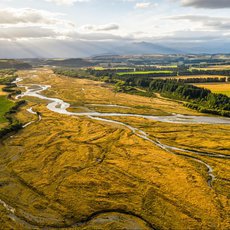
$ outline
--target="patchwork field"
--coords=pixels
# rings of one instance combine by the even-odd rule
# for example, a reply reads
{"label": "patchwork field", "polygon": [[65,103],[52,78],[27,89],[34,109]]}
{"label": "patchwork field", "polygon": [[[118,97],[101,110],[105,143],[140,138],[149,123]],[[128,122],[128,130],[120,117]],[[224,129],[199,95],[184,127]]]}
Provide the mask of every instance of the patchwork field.
{"label": "patchwork field", "polygon": [[173,72],[174,71],[162,70],[158,70],[154,71],[143,71],[127,72],[118,73],[116,74],[120,76],[131,75],[143,75],[147,74],[145,75],[152,74],[156,74],[154,73],[161,74],[169,74]]}
{"label": "patchwork field", "polygon": [[196,69],[201,70],[199,69],[204,70],[229,70],[230,69],[230,65],[215,65],[211,66],[203,68],[193,68],[191,69]]}
{"label": "patchwork field", "polygon": [[182,79],[197,78],[227,78],[225,76],[217,75],[191,75],[189,76],[178,76],[173,78],[178,79]]}
{"label": "patchwork field", "polygon": [[[96,120],[89,116],[71,116],[52,112],[46,106],[49,101],[26,96],[27,105],[21,108],[17,115],[17,119],[24,123],[35,121],[1,143],[0,162],[0,220],[2,229],[34,229],[38,228],[93,229],[229,229],[229,193],[230,189],[229,174],[230,167],[228,158],[219,158],[165,149],[156,144],[158,141],[164,144],[180,148],[217,155],[229,156],[229,139],[230,125],[179,124],[162,122],[129,116],[125,117],[106,117],[105,119],[118,122],[114,123],[104,120]],[[40,94],[64,100],[72,105],[67,111],[82,112],[86,111],[161,115],[169,115],[173,113],[201,116],[198,112],[188,109],[180,103],[167,100],[163,98],[149,98],[121,93],[114,93],[111,86],[95,81],[57,76],[47,69],[39,69],[30,71],[19,71],[19,75],[23,80],[20,84],[27,85],[31,84],[52,85],[48,89]],[[210,175],[206,166],[198,161],[205,162],[212,167],[215,178],[210,185]],[[34,112],[41,114],[41,121],[37,114],[31,114],[26,110],[32,107]],[[146,132],[149,138],[142,138],[141,131]],[[135,133],[128,125],[136,129]]]}
{"label": "patchwork field", "polygon": [[224,94],[228,96],[230,96],[230,83],[211,83],[207,84],[195,84],[199,87],[201,87],[206,88],[210,90],[214,93],[219,93]]}

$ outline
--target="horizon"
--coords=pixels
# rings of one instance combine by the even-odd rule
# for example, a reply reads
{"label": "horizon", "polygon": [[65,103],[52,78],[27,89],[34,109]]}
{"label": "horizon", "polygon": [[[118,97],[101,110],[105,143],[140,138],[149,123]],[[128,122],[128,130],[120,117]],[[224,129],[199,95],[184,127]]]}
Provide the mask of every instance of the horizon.
{"label": "horizon", "polygon": [[216,56],[223,56],[227,57],[230,56],[230,53],[198,53],[200,54],[192,53],[184,53],[180,54],[176,53],[169,54],[153,53],[151,54],[126,54],[122,55],[116,54],[101,54],[83,57],[67,57],[69,58],[61,57],[30,57],[12,58],[0,58],[0,60],[13,60],[11,61],[17,60],[21,61],[37,59],[38,60],[51,60],[55,61],[70,60],[92,60],[96,58],[101,57],[102,58],[115,56],[116,57],[122,57],[126,58],[133,57],[149,57],[166,56],[164,57],[171,56],[178,56],[185,57],[192,56],[196,57],[211,56],[211,57]]}
{"label": "horizon", "polygon": [[109,54],[116,55],[175,54],[201,54],[230,53],[230,19],[229,15],[230,1],[223,0],[219,1],[197,0],[151,0],[147,1],[137,0],[113,0],[109,1],[101,0],[42,0],[38,1],[32,0],[3,0],[0,4],[0,25],[1,29],[0,36],[0,58],[84,58],[93,56]]}

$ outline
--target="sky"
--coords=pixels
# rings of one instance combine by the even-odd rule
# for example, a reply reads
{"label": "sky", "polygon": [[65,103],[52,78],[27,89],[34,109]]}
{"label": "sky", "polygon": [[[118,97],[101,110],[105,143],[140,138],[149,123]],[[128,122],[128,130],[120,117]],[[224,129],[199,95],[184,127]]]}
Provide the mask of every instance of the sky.
{"label": "sky", "polygon": [[122,46],[124,51],[131,44],[141,42],[147,42],[172,48],[176,50],[191,52],[198,50],[211,53],[218,52],[226,52],[230,53],[230,0],[0,0],[0,58],[21,57],[73,57],[88,56],[101,53],[112,53]]}

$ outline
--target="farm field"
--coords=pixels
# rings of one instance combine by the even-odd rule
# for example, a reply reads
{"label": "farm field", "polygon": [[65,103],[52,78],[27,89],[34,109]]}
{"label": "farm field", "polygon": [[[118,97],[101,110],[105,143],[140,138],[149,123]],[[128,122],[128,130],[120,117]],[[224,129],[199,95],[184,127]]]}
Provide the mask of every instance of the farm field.
{"label": "farm field", "polygon": [[175,69],[179,66],[175,65],[156,65],[157,68],[175,68]]}
{"label": "farm field", "polygon": [[154,77],[154,79],[185,79],[200,78],[205,78],[203,79],[212,78],[226,78],[226,76],[216,75],[188,75],[186,76],[182,76],[166,77]]}
{"label": "farm field", "polygon": [[[57,113],[47,108],[48,100],[26,95],[27,105],[19,110],[16,116],[24,124],[34,121],[12,137],[5,140],[1,143],[0,163],[1,167],[0,174],[0,220],[4,229],[58,228],[71,229],[187,229],[188,225],[192,229],[229,229],[229,196],[230,184],[228,179],[230,166],[229,159],[224,157],[229,156],[229,138],[230,126],[221,124],[186,124],[162,122],[141,117],[127,116],[116,117],[107,115],[106,117],[78,116]],[[162,116],[176,114],[199,116],[204,115],[186,108],[183,104],[162,98],[150,98],[121,93],[115,93],[110,85],[96,81],[58,76],[48,69],[39,69],[30,71],[19,71],[19,75],[23,80],[20,84],[26,85],[35,84],[52,86],[41,93],[47,97],[60,99],[70,104],[69,112],[81,112],[145,114],[155,116]],[[211,175],[205,163],[212,168],[215,179],[210,182]],[[36,115],[28,112],[29,107],[41,115],[41,121]],[[175,150],[160,147],[159,142],[165,145],[179,148]],[[184,152],[179,149],[187,149],[191,152]],[[149,137],[143,138],[144,131]],[[205,154],[200,155],[191,151]],[[218,158],[219,154],[224,158]]]}
{"label": "farm field", "polygon": [[95,66],[97,67],[92,67],[92,69],[97,70],[124,70],[131,69],[131,70],[135,68],[129,67],[124,67],[126,66],[122,67],[109,67],[105,68],[107,67]]}
{"label": "farm field", "polygon": [[191,76],[187,75],[189,76],[177,76],[172,78],[178,79],[182,79],[197,78],[227,78],[225,76],[217,75],[189,75]]}
{"label": "farm field", "polygon": [[202,68],[194,68],[194,67],[191,69],[204,70],[230,70],[230,65],[213,65],[215,66],[211,66]]}
{"label": "farm field", "polygon": [[208,83],[206,84],[195,84],[196,86],[205,88],[210,90],[214,93],[219,93],[224,94],[228,96],[230,96],[230,83]]}
{"label": "farm field", "polygon": [[148,74],[152,74],[156,73],[167,74],[171,73],[174,71],[161,70],[157,70],[155,71],[143,71],[129,72],[118,73],[116,74],[120,76],[131,75],[135,75]]}

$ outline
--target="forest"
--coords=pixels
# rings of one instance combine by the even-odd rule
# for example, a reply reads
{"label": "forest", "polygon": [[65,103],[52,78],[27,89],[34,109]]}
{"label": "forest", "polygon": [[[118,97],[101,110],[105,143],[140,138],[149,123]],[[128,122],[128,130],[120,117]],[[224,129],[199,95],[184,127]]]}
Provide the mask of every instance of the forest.
{"label": "forest", "polygon": [[167,97],[172,98],[183,100],[187,101],[186,106],[190,108],[195,109],[201,112],[215,114],[230,117],[230,99],[228,96],[221,94],[216,94],[211,92],[210,90],[191,85],[187,84],[183,82],[179,82],[176,80],[166,80],[158,79],[154,80],[148,79],[138,79],[128,78],[123,85],[130,86],[136,86],[144,88],[147,88],[148,91],[158,92]]}

